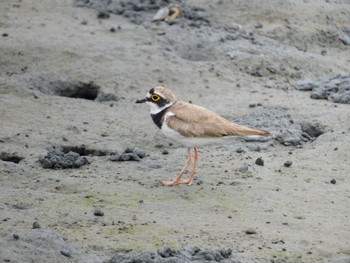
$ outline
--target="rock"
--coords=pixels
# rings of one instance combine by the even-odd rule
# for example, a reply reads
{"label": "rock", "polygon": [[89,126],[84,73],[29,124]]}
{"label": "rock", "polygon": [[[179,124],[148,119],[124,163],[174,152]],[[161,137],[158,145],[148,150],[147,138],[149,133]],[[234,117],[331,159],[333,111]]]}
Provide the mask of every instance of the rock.
{"label": "rock", "polygon": [[164,247],[160,249],[159,249],[157,253],[159,253],[157,254],[164,258],[167,258],[175,254],[173,250],[168,247]]}
{"label": "rock", "polygon": [[60,253],[66,257],[70,258],[71,256],[70,252],[66,250],[61,250]]}
{"label": "rock", "polygon": [[327,99],[327,93],[326,89],[322,86],[318,87],[312,90],[312,92],[310,96],[313,99]]}
{"label": "rock", "polygon": [[336,184],[336,180],[334,179],[333,178],[330,182],[333,184]]}
{"label": "rock", "polygon": [[247,173],[249,168],[250,167],[246,164],[245,164],[239,168],[239,171],[242,173]]}
{"label": "rock", "polygon": [[257,231],[256,230],[252,228],[249,228],[245,230],[244,233],[248,235],[253,235],[257,234]]}
{"label": "rock", "polygon": [[163,149],[161,153],[164,155],[170,154],[169,153],[169,151],[165,149]]}
{"label": "rock", "polygon": [[264,166],[264,159],[263,161],[262,157],[260,157],[256,159],[255,164],[260,166]]}
{"label": "rock", "polygon": [[261,22],[257,22],[254,26],[254,28],[258,29],[263,28],[263,24]]}
{"label": "rock", "polygon": [[292,161],[287,160],[284,164],[285,167],[290,167],[292,165]]}
{"label": "rock", "polygon": [[36,220],[33,224],[32,228],[35,229],[40,229],[41,227],[41,226]]}
{"label": "rock", "polygon": [[345,32],[341,32],[339,35],[339,39],[341,40],[344,45],[350,45],[350,35]]}
{"label": "rock", "polygon": [[236,149],[236,153],[243,153],[246,151],[242,148],[240,147]]}
{"label": "rock", "polygon": [[94,215],[97,216],[101,217],[104,216],[104,213],[101,208],[96,208],[94,212]]}
{"label": "rock", "polygon": [[104,11],[99,11],[97,15],[97,18],[100,19],[106,19],[110,17],[110,14],[108,12]]}
{"label": "rock", "polygon": [[318,86],[318,82],[317,82],[310,80],[301,80],[296,83],[296,87],[294,87],[298,90],[303,91],[311,91]]}

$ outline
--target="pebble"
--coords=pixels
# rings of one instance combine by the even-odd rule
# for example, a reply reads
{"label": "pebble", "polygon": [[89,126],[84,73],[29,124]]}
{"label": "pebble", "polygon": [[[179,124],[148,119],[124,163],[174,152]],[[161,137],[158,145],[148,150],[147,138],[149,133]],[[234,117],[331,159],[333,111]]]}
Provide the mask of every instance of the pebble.
{"label": "pebble", "polygon": [[19,238],[19,235],[17,234],[13,234],[13,238],[16,240],[20,239]]}
{"label": "pebble", "polygon": [[236,153],[244,153],[245,152],[243,148],[240,147],[236,149]]}
{"label": "pebble", "polygon": [[66,250],[61,250],[60,253],[66,257],[70,258],[71,256],[70,252]]}
{"label": "pebble", "polygon": [[333,184],[336,184],[336,180],[334,179],[333,178],[330,182]]}
{"label": "pebble", "polygon": [[290,167],[292,165],[292,161],[288,160],[284,163],[285,168],[286,167]]}
{"label": "pebble", "polygon": [[95,217],[96,216],[100,216],[100,217],[104,216],[104,213],[101,208],[96,208],[94,212]]}
{"label": "pebble", "polygon": [[255,164],[260,166],[264,166],[264,160],[260,157],[256,159]]}
{"label": "pebble", "polygon": [[40,229],[41,227],[41,226],[36,220],[33,224],[33,227],[31,228],[36,229]]}
{"label": "pebble", "polygon": [[165,149],[163,149],[161,153],[164,155],[170,154],[169,153],[169,151]]}
{"label": "pebble", "polygon": [[247,164],[245,164],[239,168],[239,171],[242,173],[247,173],[249,168]]}
{"label": "pebble", "polygon": [[343,43],[345,45],[350,45],[350,37],[347,33],[343,32],[341,34],[340,32],[339,38]]}
{"label": "pebble", "polygon": [[257,231],[256,230],[252,228],[249,228],[245,230],[244,233],[248,235],[253,235],[257,234]]}

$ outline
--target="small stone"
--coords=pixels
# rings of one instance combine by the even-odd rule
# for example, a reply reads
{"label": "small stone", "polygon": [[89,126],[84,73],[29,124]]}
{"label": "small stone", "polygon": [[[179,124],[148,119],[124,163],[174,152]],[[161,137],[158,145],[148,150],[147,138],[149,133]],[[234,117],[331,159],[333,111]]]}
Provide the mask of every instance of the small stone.
{"label": "small stone", "polygon": [[170,154],[169,153],[169,151],[165,149],[163,149],[161,153],[164,155]]}
{"label": "small stone", "polygon": [[255,164],[260,166],[264,166],[264,160],[260,157],[256,159]]}
{"label": "small stone", "polygon": [[244,165],[239,168],[239,171],[242,173],[247,173],[249,168],[247,164]]}
{"label": "small stone", "polygon": [[100,208],[96,208],[94,212],[95,217],[96,216],[100,216],[100,217],[104,216],[104,213]]}
{"label": "small stone", "polygon": [[70,252],[65,250],[63,250],[59,251],[62,252],[60,253],[66,257],[70,258],[71,256]]}
{"label": "small stone", "polygon": [[16,240],[20,239],[19,238],[19,235],[17,234],[13,234],[13,238]]}
{"label": "small stone", "polygon": [[248,235],[253,235],[257,234],[257,231],[255,229],[251,228],[247,229],[243,232]]}
{"label": "small stone", "polygon": [[290,167],[292,165],[292,161],[288,160],[284,163],[285,168],[286,167]]}
{"label": "small stone", "polygon": [[203,184],[203,181],[201,179],[197,179],[196,182],[197,185],[199,185]]}
{"label": "small stone", "polygon": [[173,255],[174,251],[170,248],[168,247],[164,247],[158,250],[158,254],[163,258],[168,258]]}
{"label": "small stone", "polygon": [[134,151],[133,151],[140,159],[144,158],[146,154],[145,153],[143,150],[139,149],[134,149]]}
{"label": "small stone", "polygon": [[336,180],[334,179],[333,178],[330,182],[333,184],[336,184]]}
{"label": "small stone", "polygon": [[109,13],[104,11],[100,11],[97,16],[97,18],[101,19],[105,19],[110,17],[110,14]]}
{"label": "small stone", "polygon": [[236,153],[244,153],[245,152],[243,148],[240,147],[236,149]]}
{"label": "small stone", "polygon": [[258,22],[253,26],[257,29],[263,28],[263,24],[261,22]]}
{"label": "small stone", "polygon": [[120,155],[119,154],[115,152],[116,153],[112,153],[109,157],[109,160],[112,161],[119,161],[120,157]]}
{"label": "small stone", "polygon": [[33,224],[33,227],[31,228],[36,229],[40,229],[41,227],[41,226],[36,220]]}

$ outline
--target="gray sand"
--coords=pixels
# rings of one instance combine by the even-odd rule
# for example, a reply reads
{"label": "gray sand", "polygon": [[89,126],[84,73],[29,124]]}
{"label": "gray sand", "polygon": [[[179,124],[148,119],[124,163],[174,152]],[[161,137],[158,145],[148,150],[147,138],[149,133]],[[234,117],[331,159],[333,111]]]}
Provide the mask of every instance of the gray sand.
{"label": "gray sand", "polygon": [[[0,262],[303,262],[350,262],[350,182],[350,109],[349,100],[350,30],[349,1],[275,1],[234,1],[222,0],[176,1],[183,10],[184,16],[171,25],[164,22],[151,23],[161,1],[127,1],[123,6],[117,1],[88,0],[22,1],[1,0],[0,8]],[[204,106],[237,123],[273,131],[277,138],[268,140],[250,140],[238,139],[199,149],[200,158],[193,186],[162,187],[159,181],[173,179],[187,160],[186,149],[165,138],[151,121],[147,106],[133,103],[155,85],[163,85],[171,89],[180,99]]]}

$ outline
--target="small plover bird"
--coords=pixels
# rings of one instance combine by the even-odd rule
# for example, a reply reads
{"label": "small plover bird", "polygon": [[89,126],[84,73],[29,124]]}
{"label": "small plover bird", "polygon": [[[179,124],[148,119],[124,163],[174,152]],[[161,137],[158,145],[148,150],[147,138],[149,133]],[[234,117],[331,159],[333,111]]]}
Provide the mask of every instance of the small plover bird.
{"label": "small plover bird", "polygon": [[[164,135],[168,137],[174,141],[187,147],[189,156],[186,164],[174,180],[170,181],[162,181],[163,185],[168,186],[182,184],[192,185],[194,179],[194,175],[198,159],[198,153],[197,146],[215,143],[221,138],[228,138],[240,136],[247,137],[253,136],[256,137],[266,137],[273,136],[272,132],[250,128],[233,123],[222,117],[214,112],[203,107],[177,100],[176,96],[170,90],[163,87],[154,87],[147,93],[146,98],[136,101],[136,103],[146,103],[150,105],[150,113],[154,122]],[[184,173],[192,163],[191,147],[194,149],[194,160],[191,173],[188,180],[181,179]]]}

